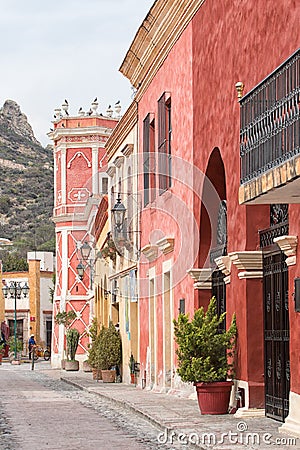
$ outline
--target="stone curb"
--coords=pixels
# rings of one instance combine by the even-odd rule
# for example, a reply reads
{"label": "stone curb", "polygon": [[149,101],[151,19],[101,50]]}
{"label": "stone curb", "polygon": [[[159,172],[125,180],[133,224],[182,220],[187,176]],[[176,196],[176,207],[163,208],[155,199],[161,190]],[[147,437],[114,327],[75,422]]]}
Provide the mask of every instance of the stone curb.
{"label": "stone curb", "polygon": [[[95,394],[111,402],[121,406],[126,409],[130,410],[135,413],[142,417],[147,421],[161,430],[161,431],[169,434],[171,432],[175,433],[174,437],[178,437],[182,432],[171,427],[164,425],[143,411],[132,405],[126,400],[120,400],[88,387],[83,386],[78,382],[68,379],[69,378],[60,377],[60,380],[68,384],[76,387],[81,390],[86,391],[92,394]],[[192,447],[196,449],[203,450],[207,450],[206,448],[193,443],[189,443],[189,447]]]}

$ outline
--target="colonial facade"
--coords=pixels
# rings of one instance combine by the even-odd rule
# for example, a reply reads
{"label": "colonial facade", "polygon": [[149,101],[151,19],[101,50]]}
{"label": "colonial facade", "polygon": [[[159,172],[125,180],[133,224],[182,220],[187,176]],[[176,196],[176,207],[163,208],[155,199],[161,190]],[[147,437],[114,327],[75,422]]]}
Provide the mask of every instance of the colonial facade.
{"label": "colonial facade", "polygon": [[[105,172],[105,143],[120,118],[113,116],[113,110],[109,109],[105,115],[97,112],[98,104],[96,99],[92,104],[88,114],[79,109],[78,116],[69,115],[67,101],[62,105],[62,109],[55,110],[54,131],[48,134],[54,143],[55,195],[53,219],[56,225],[56,251],[57,255],[56,282],[54,301],[54,318],[58,312],[75,311],[76,317],[69,326],[77,328],[80,333],[80,338],[78,350],[78,360],[85,360],[89,340],[88,331],[94,312],[94,295],[93,286],[95,257],[94,250],[94,221],[101,199],[107,192],[107,176]],[[61,361],[65,356],[65,326],[55,324],[54,329],[52,351],[52,365],[59,368]],[[86,257],[81,250],[85,244],[91,250]],[[83,272],[80,276],[80,266]]]}
{"label": "colonial facade", "polygon": [[15,305],[16,307],[16,322],[17,338],[23,342],[23,351],[25,355],[29,349],[27,345],[30,334],[34,334],[37,344],[51,347],[52,323],[52,301],[50,289],[53,289],[53,274],[54,268],[52,252],[37,252],[28,252],[27,257],[29,267],[28,272],[2,272],[2,285],[10,286],[10,282],[15,282],[20,283],[22,287],[27,283],[29,290],[28,295],[21,294],[20,298],[16,298],[16,306],[14,298],[11,298],[9,293],[5,299],[1,290],[1,294],[0,323],[4,321],[9,328],[9,335],[14,337]]}
{"label": "colonial facade", "polygon": [[299,267],[297,246],[299,203],[298,193],[299,113],[299,10],[293,0],[234,2],[230,0],[165,1],[157,0],[153,5],[135,36],[120,69],[136,89],[135,100],[138,106],[138,132],[139,166],[138,191],[142,196],[142,209],[140,217],[141,251],[138,267],[139,291],[139,362],[149,388],[171,391],[184,388],[176,376],[176,360],[172,320],[180,311],[192,313],[200,306],[206,307],[211,295],[217,296],[218,312],[227,311],[227,324],[235,311],[237,317],[238,337],[235,390],[231,403],[239,406],[238,415],[253,413],[264,409],[267,416],[285,422],[283,429],[296,432],[300,427],[299,404],[299,298],[298,286]]}
{"label": "colonial facade", "polygon": [[[137,262],[140,255],[140,240],[139,217],[141,199],[138,192],[137,163],[137,103],[132,102],[110,137],[106,145],[108,166],[107,172],[109,176],[109,211],[108,215],[109,233],[109,239],[115,244],[114,253],[107,258],[109,262],[109,271],[107,280],[108,294],[106,301],[110,306],[110,316],[115,324],[118,323],[122,341],[122,380],[130,384],[130,355],[138,363],[138,335],[139,331],[138,308]],[[121,217],[114,216],[113,210],[121,207]],[[105,247],[109,245],[108,239]]]}

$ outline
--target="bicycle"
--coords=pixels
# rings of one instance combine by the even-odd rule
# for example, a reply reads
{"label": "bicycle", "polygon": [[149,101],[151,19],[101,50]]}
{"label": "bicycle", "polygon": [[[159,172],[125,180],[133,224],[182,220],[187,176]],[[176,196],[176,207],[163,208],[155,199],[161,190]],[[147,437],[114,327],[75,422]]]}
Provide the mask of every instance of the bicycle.
{"label": "bicycle", "polygon": [[49,361],[51,357],[51,352],[49,348],[48,347],[44,349],[44,348],[40,346],[36,346],[34,350],[34,360],[36,361],[40,358],[38,357],[43,357],[45,361]]}

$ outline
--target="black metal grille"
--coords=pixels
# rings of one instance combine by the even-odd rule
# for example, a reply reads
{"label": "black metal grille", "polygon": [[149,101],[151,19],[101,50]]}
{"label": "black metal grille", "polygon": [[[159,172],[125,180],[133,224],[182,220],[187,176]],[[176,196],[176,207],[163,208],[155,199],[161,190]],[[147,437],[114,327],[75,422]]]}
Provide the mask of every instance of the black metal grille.
{"label": "black metal grille", "polygon": [[259,231],[260,248],[264,248],[274,246],[274,238],[285,235],[288,235],[289,230],[288,215],[288,204],[271,204],[270,207],[270,227],[266,229]]}
{"label": "black metal grille", "polygon": [[[224,280],[225,275],[223,274],[221,270],[215,270],[212,274],[212,295],[216,297],[216,302],[217,312],[218,316],[219,316],[226,311],[226,286]],[[225,319],[220,327],[220,332],[225,331],[226,329],[226,317]]]}
{"label": "black metal grille", "polygon": [[299,130],[300,122],[299,106],[300,102],[300,49],[255,88],[241,99],[241,120],[240,143],[241,169],[241,184],[250,181],[263,173],[300,153],[300,134]]}

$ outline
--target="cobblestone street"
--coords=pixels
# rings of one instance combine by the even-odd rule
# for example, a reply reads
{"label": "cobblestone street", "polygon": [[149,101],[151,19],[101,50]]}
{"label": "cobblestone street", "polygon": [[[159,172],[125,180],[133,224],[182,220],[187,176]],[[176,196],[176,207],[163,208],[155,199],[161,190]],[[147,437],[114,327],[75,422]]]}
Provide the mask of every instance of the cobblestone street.
{"label": "cobblestone street", "polygon": [[159,430],[131,411],[117,407],[104,399],[82,391],[59,380],[47,377],[39,368],[47,366],[38,363],[34,371],[30,371],[30,365],[14,366],[7,364],[2,364],[0,375],[1,384],[0,413],[0,450],[29,449],[68,449],[72,450],[85,448],[89,450],[98,449],[130,449],[134,450],[153,449],[166,449],[171,447],[158,443],[157,438]]}

